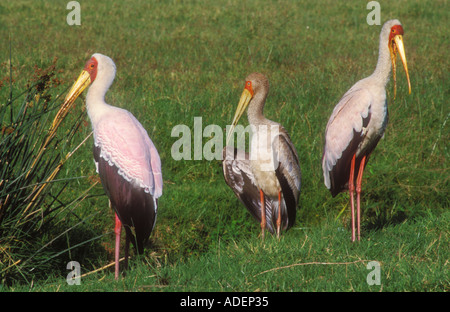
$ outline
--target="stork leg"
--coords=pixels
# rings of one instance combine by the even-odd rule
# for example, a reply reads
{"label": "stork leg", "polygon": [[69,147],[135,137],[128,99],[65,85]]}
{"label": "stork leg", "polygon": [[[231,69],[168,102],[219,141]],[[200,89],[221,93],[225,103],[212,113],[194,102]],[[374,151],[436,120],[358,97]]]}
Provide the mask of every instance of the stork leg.
{"label": "stork leg", "polygon": [[357,204],[357,236],[358,242],[360,239],[360,196],[362,188],[361,186],[362,182],[362,178],[365,165],[366,157],[364,155],[361,161],[357,178],[356,184]]}
{"label": "stork leg", "polygon": [[260,190],[261,211],[261,226],[262,240],[264,240],[264,235],[266,224],[266,220],[265,205],[264,194],[262,190]]}
{"label": "stork leg", "polygon": [[278,208],[277,225],[277,237],[279,240],[280,236],[281,220],[281,193],[279,190],[278,195]]}
{"label": "stork leg", "polygon": [[354,197],[354,193],[355,189],[354,180],[355,162],[356,154],[355,154],[352,159],[351,164],[349,181],[348,184],[349,192],[351,207],[352,228],[352,241],[355,241],[355,218]]}
{"label": "stork leg", "polygon": [[119,267],[120,247],[120,240],[121,234],[122,224],[117,214],[115,214],[115,234],[116,238],[115,243],[115,278],[117,281],[119,274]]}

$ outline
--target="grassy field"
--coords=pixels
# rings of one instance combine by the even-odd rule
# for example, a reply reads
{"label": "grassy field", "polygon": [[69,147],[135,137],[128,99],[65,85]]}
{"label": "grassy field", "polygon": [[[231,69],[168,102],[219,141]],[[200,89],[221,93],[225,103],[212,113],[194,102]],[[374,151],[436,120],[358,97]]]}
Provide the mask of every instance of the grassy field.
{"label": "grassy field", "polygon": [[[55,63],[55,76],[60,82],[51,92],[54,97],[65,94],[90,56],[96,52],[110,56],[117,65],[116,79],[106,98],[107,102],[128,109],[141,121],[158,148],[162,161],[164,185],[156,227],[144,255],[132,258],[127,276],[116,282],[111,268],[83,276],[80,285],[68,286],[66,264],[71,260],[80,262],[82,275],[109,264],[113,258],[113,214],[97,178],[92,158],[92,138],[71,157],[61,170],[59,178],[77,177],[61,196],[68,203],[91,187],[86,197],[56,219],[56,225],[38,238],[43,245],[68,228],[61,243],[48,245],[47,252],[56,254],[69,248],[43,268],[38,268],[26,279],[2,280],[2,290],[15,291],[449,291],[449,268],[449,121],[450,107],[445,100],[449,95],[448,1],[380,1],[382,22],[397,17],[405,28],[404,38],[413,94],[408,95],[405,74],[400,67],[397,73],[397,97],[393,101],[392,82],[388,84],[389,122],[386,133],[370,159],[363,181],[363,231],[361,243],[350,243],[348,196],[343,193],[333,199],[323,183],[321,161],[325,127],[334,105],[354,82],[372,73],[376,65],[380,26],[368,26],[366,3],[359,1],[151,1],[81,1],[81,26],[69,26],[66,21],[68,1],[12,1],[0,4],[1,104],[5,103],[11,91],[16,95],[21,93],[39,69],[44,69]],[[193,160],[173,161],[170,148],[178,138],[170,136],[173,126],[184,124],[193,129],[194,117],[202,117],[203,128],[212,123],[224,127],[231,122],[246,76],[255,70],[266,74],[271,85],[265,112],[268,118],[283,123],[299,153],[302,172],[302,190],[296,224],[278,240],[270,235],[263,244],[259,237],[259,226],[226,186],[219,161]],[[369,285],[367,264],[372,261],[380,263],[381,285]],[[86,117],[74,143],[79,143],[92,130]],[[75,118],[85,110],[80,98],[68,119]],[[9,83],[11,41],[12,91]],[[7,250],[0,239],[1,252]]]}

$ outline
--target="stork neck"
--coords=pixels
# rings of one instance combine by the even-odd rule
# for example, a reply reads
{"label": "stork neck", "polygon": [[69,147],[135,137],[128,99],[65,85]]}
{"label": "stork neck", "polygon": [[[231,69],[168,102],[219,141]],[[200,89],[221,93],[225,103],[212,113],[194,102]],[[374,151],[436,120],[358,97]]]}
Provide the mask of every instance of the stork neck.
{"label": "stork neck", "polygon": [[391,62],[390,53],[388,45],[388,39],[382,35],[380,36],[379,55],[377,65],[374,72],[371,77],[375,78],[384,88],[389,80],[391,69]]}
{"label": "stork neck", "polygon": [[247,113],[248,119],[250,124],[255,125],[267,124],[268,120],[265,118],[263,113],[265,102],[267,95],[268,94],[257,94],[259,93],[255,94],[250,103],[248,107]]}
{"label": "stork neck", "polygon": [[105,101],[105,95],[110,85],[95,83],[99,81],[95,80],[92,84],[89,89],[86,96],[86,105],[87,111],[93,127],[94,127],[96,123],[99,119],[104,111],[110,106]]}

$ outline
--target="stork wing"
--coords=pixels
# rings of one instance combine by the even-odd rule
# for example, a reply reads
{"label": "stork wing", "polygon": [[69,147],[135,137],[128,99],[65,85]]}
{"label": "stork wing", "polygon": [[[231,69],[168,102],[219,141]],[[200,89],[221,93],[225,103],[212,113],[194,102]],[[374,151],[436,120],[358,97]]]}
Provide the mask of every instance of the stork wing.
{"label": "stork wing", "polygon": [[[93,150],[94,157],[104,190],[110,200],[111,206],[124,225],[128,236],[141,255],[144,249],[143,244],[149,237],[155,225],[157,217],[158,200],[154,198],[150,193],[143,192],[141,188],[135,186],[126,180],[122,176],[118,174],[119,170],[116,166],[111,164],[100,156],[102,152],[100,147],[94,145]],[[129,228],[134,227],[134,234]]]}
{"label": "stork wing", "polygon": [[137,119],[129,112],[119,108],[115,108],[114,113],[108,115],[100,120],[94,132],[94,140],[95,146],[101,148],[101,152],[100,157],[119,168],[119,174],[124,177],[127,181],[132,181],[156,198],[160,197],[162,193],[162,185],[161,164],[159,155],[153,143],[149,137],[146,131]]}
{"label": "stork wing", "polygon": [[297,153],[286,131],[281,127],[280,134],[275,137],[272,144],[272,149],[276,154],[274,159],[278,160],[279,164],[275,171],[276,176],[279,182],[283,196],[284,204],[282,204],[281,217],[282,222],[281,227],[283,229],[287,229],[293,226],[295,221],[298,199],[300,194],[301,182],[301,173],[299,161]]}
{"label": "stork wing", "polygon": [[[227,184],[255,219],[261,222],[261,213],[260,192],[254,181],[254,178],[250,168],[249,154],[244,151],[238,150],[227,145],[223,150],[223,171],[225,180]],[[265,196],[265,202],[266,220],[272,220],[272,215],[273,207],[278,205],[268,196]],[[274,227],[272,222],[267,222],[267,228],[273,235],[274,231]]]}
{"label": "stork wing", "polygon": [[371,107],[373,100],[372,96],[369,91],[365,89],[352,87],[342,98],[335,107],[331,116],[328,122],[325,134],[325,143],[322,161],[322,165],[325,185],[331,192],[334,197],[336,195],[347,187],[349,176],[351,159],[356,152],[366,133],[365,129],[370,121],[371,115]]}

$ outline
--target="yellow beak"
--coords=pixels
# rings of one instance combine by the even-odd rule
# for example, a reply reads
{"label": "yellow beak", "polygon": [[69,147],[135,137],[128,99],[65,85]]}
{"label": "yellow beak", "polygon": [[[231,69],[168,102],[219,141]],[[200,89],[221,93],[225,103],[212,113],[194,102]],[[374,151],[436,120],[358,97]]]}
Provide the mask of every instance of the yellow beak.
{"label": "yellow beak", "polygon": [[234,129],[249,103],[252,98],[252,95],[250,91],[246,89],[244,89],[240,98],[234,117],[231,126],[227,135],[226,144],[227,146],[229,142],[234,133]]}
{"label": "yellow beak", "polygon": [[52,124],[52,128],[56,128],[57,126],[66,115],[69,109],[78,97],[91,82],[90,73],[84,70],[83,70],[65,98],[64,102],[54,119]]}
{"label": "yellow beak", "polygon": [[82,93],[91,82],[90,76],[89,72],[83,70],[74,84],[69,92],[66,96],[64,103],[64,105],[71,104],[76,100],[78,96]]}
{"label": "yellow beak", "polygon": [[395,48],[391,49],[391,57],[393,69],[394,91],[394,97],[395,99],[396,89],[396,51],[398,51],[401,60],[405,71],[408,83],[409,94],[411,94],[411,87],[409,75],[406,58],[405,50],[403,42],[403,38],[402,35],[396,35],[394,38],[396,49]]}

